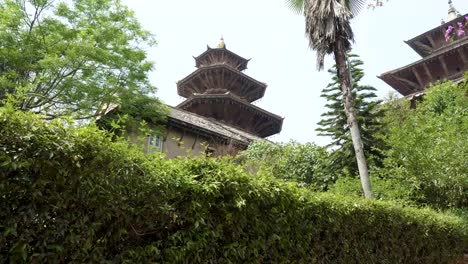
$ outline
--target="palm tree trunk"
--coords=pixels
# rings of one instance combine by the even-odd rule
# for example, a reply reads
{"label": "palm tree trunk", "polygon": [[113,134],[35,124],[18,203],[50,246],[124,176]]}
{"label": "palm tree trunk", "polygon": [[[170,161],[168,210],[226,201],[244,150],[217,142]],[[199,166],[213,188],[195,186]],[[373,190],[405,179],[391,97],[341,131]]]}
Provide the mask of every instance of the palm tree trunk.
{"label": "palm tree trunk", "polygon": [[343,40],[338,39],[334,48],[334,54],[338,72],[338,75],[342,91],[345,108],[345,112],[348,120],[348,124],[350,128],[351,136],[355,152],[361,182],[365,198],[372,198],[371,186],[366,158],[363,149],[363,144],[354,107],[354,99],[352,95],[351,88],[350,74],[346,60],[346,51],[343,44]]}

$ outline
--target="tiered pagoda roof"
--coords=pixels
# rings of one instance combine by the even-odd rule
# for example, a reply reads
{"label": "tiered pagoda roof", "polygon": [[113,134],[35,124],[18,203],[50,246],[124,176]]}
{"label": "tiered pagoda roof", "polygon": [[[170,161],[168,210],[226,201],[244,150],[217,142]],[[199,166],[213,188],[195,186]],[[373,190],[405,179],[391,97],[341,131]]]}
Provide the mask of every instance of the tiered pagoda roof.
{"label": "tiered pagoda roof", "polygon": [[458,22],[465,23],[465,16],[454,16],[450,12],[455,12],[449,0],[450,5],[449,18],[455,18],[450,21],[428,31],[405,42],[423,58],[410,64],[382,74],[380,78],[404,96],[416,96],[424,93],[424,89],[434,82],[445,80],[457,81],[463,78],[464,71],[468,71],[468,37],[463,37],[450,41],[446,41],[445,36],[446,29],[450,26],[456,27]]}
{"label": "tiered pagoda roof", "polygon": [[201,66],[195,71],[177,83],[178,94],[183,97],[187,98],[196,93],[201,94],[211,94],[231,92],[240,96],[249,102],[255,101],[263,97],[267,86],[265,83],[259,82],[227,64],[217,62],[214,64]]}
{"label": "tiered pagoda roof", "polygon": [[247,69],[247,65],[250,59],[246,59],[232,52],[225,48],[219,48],[213,49],[207,46],[207,50],[197,57],[194,57],[196,63],[196,67],[199,68],[200,66],[216,64],[223,63],[228,63],[232,67],[240,71]]}
{"label": "tiered pagoda roof", "polygon": [[246,104],[245,100],[238,97],[229,92],[225,94],[218,94],[194,95],[176,107],[213,119],[242,129],[245,131],[263,138],[280,132],[281,130],[283,118],[280,117],[252,104]]}
{"label": "tiered pagoda roof", "polygon": [[450,45],[450,42],[446,42],[444,35],[447,28],[451,25],[455,25],[459,22],[464,22],[465,19],[464,16],[460,16],[452,20],[444,23],[439,26],[432,29],[409,40],[404,42],[407,44],[414,50],[422,57],[425,57],[437,51],[442,48]]}
{"label": "tiered pagoda roof", "polygon": [[283,118],[260,108],[251,103],[263,97],[266,89],[267,85],[252,78],[242,72],[247,68],[248,60],[226,49],[223,39],[218,48],[209,48],[198,57],[194,57],[197,69],[192,73],[177,83],[178,94],[186,98],[186,100],[177,106],[177,108],[224,123],[235,128],[255,135],[264,138],[280,132],[282,127]]}

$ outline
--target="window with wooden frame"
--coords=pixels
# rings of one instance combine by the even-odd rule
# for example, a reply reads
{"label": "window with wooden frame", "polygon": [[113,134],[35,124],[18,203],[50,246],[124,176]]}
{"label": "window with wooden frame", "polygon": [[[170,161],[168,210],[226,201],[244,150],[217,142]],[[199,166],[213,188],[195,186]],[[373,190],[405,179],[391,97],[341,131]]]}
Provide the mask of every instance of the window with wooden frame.
{"label": "window with wooden frame", "polygon": [[160,135],[149,135],[148,140],[148,152],[151,153],[158,151],[162,151],[163,149],[163,137]]}

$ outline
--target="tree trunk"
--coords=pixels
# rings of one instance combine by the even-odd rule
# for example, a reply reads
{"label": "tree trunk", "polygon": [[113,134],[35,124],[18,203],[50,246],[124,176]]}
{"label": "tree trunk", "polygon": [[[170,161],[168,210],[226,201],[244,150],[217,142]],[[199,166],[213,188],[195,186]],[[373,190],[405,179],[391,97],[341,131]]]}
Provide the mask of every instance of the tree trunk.
{"label": "tree trunk", "polygon": [[345,111],[347,118],[355,153],[363,191],[366,198],[372,198],[371,186],[366,158],[363,149],[363,144],[354,107],[354,99],[351,90],[351,85],[350,74],[346,58],[346,51],[343,44],[344,44],[342,40],[338,39],[334,51],[335,60],[337,67],[339,80],[340,82],[345,107]]}

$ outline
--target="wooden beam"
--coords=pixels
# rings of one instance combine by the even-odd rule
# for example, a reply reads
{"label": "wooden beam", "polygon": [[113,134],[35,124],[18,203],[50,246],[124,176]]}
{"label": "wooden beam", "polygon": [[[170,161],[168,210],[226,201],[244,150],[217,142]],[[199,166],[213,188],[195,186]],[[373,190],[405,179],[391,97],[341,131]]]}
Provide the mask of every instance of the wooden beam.
{"label": "wooden beam", "polygon": [[[235,117],[232,118],[234,126],[239,127],[241,126],[242,120],[245,120],[245,115],[242,115],[242,112],[239,105],[235,108],[236,110]],[[247,123],[249,122],[248,120]]]}
{"label": "wooden beam", "polygon": [[235,85],[238,81],[241,77],[242,79],[242,75],[233,73],[231,73],[231,77],[229,82],[227,83],[229,88],[226,89],[228,89],[234,87],[235,87]]}
{"label": "wooden beam", "polygon": [[428,67],[426,62],[421,63],[423,64],[423,67],[427,76],[429,77],[429,80],[433,81],[434,79],[431,72],[430,71]]}
{"label": "wooden beam", "polygon": [[177,141],[177,145],[180,147],[182,145],[183,141],[183,139],[185,135],[186,130],[184,129],[183,129],[180,137]]}
{"label": "wooden beam", "polygon": [[[210,76],[210,74],[207,74],[207,71],[204,71],[202,74],[201,73],[197,79],[201,82],[201,86],[202,86],[203,86],[205,91],[210,88],[209,80],[207,80]],[[201,88],[203,87],[201,87],[199,87]]]}
{"label": "wooden beam", "polygon": [[418,81],[419,85],[419,87],[423,87],[424,85],[424,83],[420,75],[419,74],[419,73],[415,68],[414,66],[412,69],[412,71]]}
{"label": "wooden beam", "polygon": [[403,78],[393,75],[392,76],[393,78],[400,81],[405,83],[409,85],[414,88],[413,90],[420,88],[418,84],[407,79]]}
{"label": "wooden beam", "polygon": [[429,41],[432,47],[432,50],[435,49],[436,45],[434,40],[433,39],[432,35],[428,34],[427,37],[427,38]]}
{"label": "wooden beam", "polygon": [[268,130],[272,125],[272,121],[268,120],[269,121],[265,120],[264,121],[257,125],[257,123],[255,129],[259,134],[265,131],[266,130]]}
{"label": "wooden beam", "polygon": [[[225,82],[225,72],[226,72],[223,68],[221,75],[220,83],[219,86],[222,86]],[[224,87],[216,87],[219,88],[226,88]]]}
{"label": "wooden beam", "polygon": [[468,65],[468,59],[466,55],[466,52],[462,51],[462,49],[458,49],[457,51],[460,56],[461,60],[462,59],[465,66]]}
{"label": "wooden beam", "polygon": [[[198,92],[196,93],[200,92],[197,90],[199,89],[197,85],[194,82],[193,78],[192,77],[189,81],[188,85],[189,85],[189,88],[191,85],[192,92]],[[184,90],[188,89],[186,88],[187,86],[183,86],[185,87]]]}
{"label": "wooden beam", "polygon": [[441,56],[439,56],[438,59],[444,70],[444,72],[447,77],[449,76],[449,72],[445,59],[445,57]]}
{"label": "wooden beam", "polygon": [[433,50],[432,47],[429,46],[425,44],[420,41],[416,41],[415,44],[415,45],[428,52],[431,52]]}
{"label": "wooden beam", "polygon": [[195,146],[199,136],[197,132],[196,135],[196,136],[194,141],[191,147],[192,151],[193,150]]}

